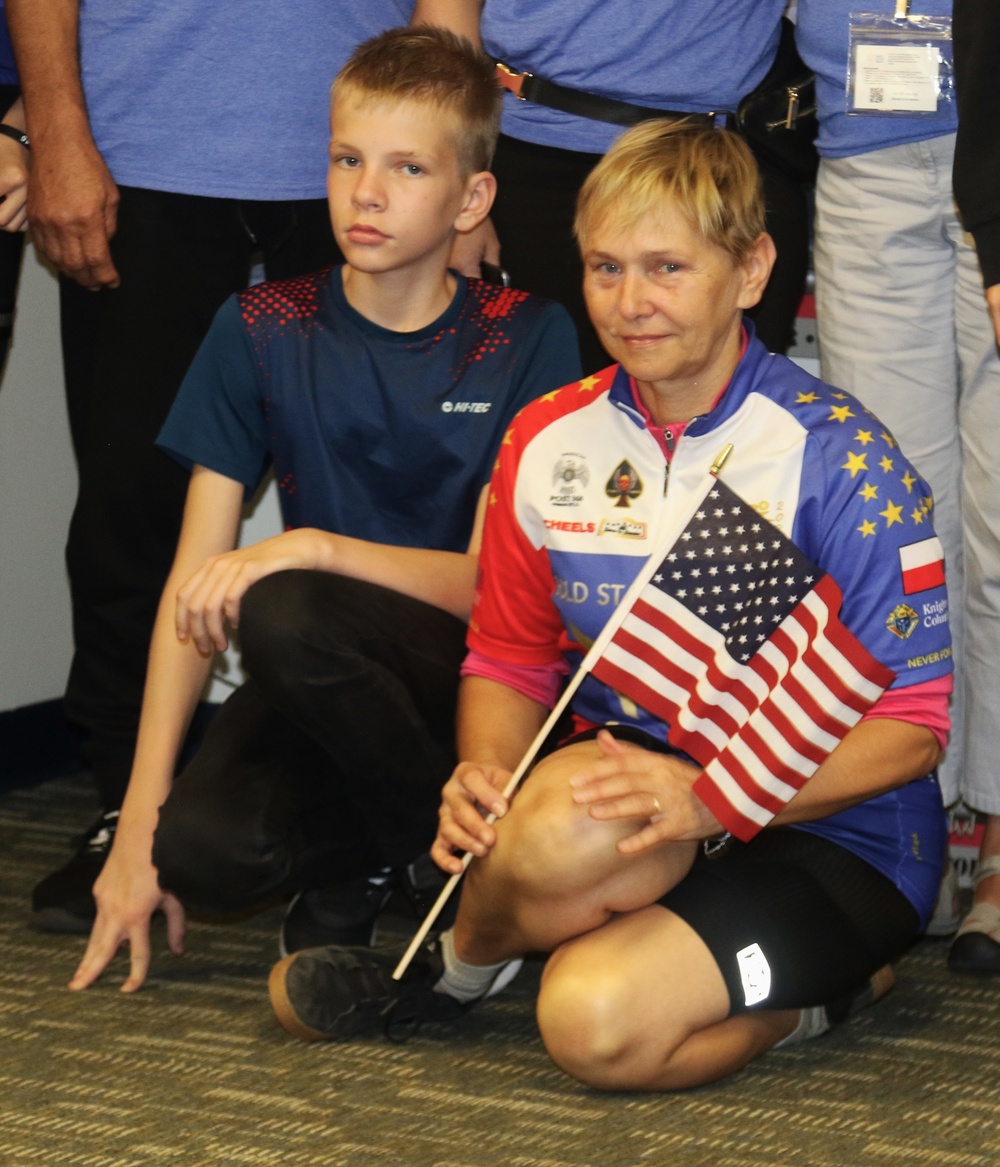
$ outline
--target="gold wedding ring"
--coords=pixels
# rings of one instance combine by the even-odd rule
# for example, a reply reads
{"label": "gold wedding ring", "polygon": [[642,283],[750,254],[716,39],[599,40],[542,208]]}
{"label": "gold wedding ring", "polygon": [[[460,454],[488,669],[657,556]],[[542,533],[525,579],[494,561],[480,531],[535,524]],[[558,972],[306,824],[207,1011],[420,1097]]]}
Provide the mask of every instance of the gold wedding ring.
{"label": "gold wedding ring", "polygon": [[653,813],[651,817],[654,817],[663,813],[663,809],[659,799],[653,794]]}

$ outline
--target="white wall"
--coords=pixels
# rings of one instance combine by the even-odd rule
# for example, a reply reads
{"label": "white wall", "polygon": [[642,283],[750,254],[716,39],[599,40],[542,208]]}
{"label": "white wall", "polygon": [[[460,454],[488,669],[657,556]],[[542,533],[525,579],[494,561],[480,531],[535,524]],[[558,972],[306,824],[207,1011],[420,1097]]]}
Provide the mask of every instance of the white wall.
{"label": "white wall", "polygon": [[58,290],[56,281],[27,247],[19,295],[13,347],[0,390],[0,711],[60,696],[65,682],[71,651],[70,611],[62,552],[76,489],[76,474],[68,435],[58,330]]}
{"label": "white wall", "polygon": [[[13,347],[0,390],[0,712],[62,696],[72,651],[69,595],[63,559],[64,546],[76,490],[76,475],[67,426],[58,327],[58,286],[54,277],[41,265],[30,245],[26,252],[19,294]],[[277,499],[273,484],[244,525],[243,541],[255,541],[281,530]],[[232,682],[239,677],[234,653],[221,660],[218,672]],[[223,699],[230,686],[215,681],[209,695],[214,701]]]}

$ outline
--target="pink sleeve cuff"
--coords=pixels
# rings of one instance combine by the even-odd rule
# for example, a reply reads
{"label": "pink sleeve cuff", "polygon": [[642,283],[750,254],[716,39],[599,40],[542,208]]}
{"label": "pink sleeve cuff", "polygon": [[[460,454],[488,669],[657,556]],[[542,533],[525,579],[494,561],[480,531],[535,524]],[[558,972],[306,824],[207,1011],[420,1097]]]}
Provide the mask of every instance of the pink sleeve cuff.
{"label": "pink sleeve cuff", "polygon": [[556,704],[563,677],[569,673],[568,664],[562,659],[540,666],[515,665],[492,658],[470,649],[460,670],[462,676],[479,676],[501,683],[550,709]]}
{"label": "pink sleeve cuff", "polygon": [[878,718],[889,718],[926,727],[934,733],[942,750],[946,747],[951,726],[949,707],[949,698],[953,690],[953,678],[951,674],[906,687],[887,689],[863,716],[861,721]]}

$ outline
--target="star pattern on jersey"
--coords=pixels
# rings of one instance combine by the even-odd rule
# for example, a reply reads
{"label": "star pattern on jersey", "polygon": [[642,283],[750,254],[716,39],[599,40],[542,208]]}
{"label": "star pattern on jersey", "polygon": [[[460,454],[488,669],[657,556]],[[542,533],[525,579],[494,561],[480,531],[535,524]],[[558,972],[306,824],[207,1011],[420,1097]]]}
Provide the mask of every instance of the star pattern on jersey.
{"label": "star pattern on jersey", "polygon": [[917,493],[925,486],[899,452],[898,443],[871,412],[846,393],[817,383],[808,391],[797,391],[795,404],[836,424],[836,429],[862,414],[868,421],[862,420],[846,443],[846,450],[839,465],[840,472],[847,475],[855,487],[860,506],[858,524],[855,528],[862,541],[898,525],[904,529],[924,527],[932,511],[933,498]]}
{"label": "star pattern on jersey", "polygon": [[723,636],[728,654],[741,663],[747,661],[823,574],[786,536],[728,489],[720,487],[709,492],[705,502],[683,532],[651,581]]}

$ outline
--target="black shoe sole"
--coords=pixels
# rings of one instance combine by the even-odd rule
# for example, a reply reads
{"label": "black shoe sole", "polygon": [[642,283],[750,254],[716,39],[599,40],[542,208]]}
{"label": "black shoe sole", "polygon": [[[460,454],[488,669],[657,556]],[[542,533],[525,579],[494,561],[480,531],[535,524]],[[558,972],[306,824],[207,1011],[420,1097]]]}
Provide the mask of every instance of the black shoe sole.
{"label": "black shoe sole", "polygon": [[287,989],[287,971],[298,955],[293,953],[280,961],[272,968],[268,981],[268,990],[272,1007],[279,1023],[286,1032],[302,1041],[313,1042],[336,1040],[335,1035],[317,1030],[305,1024],[299,1017],[289,997]]}

